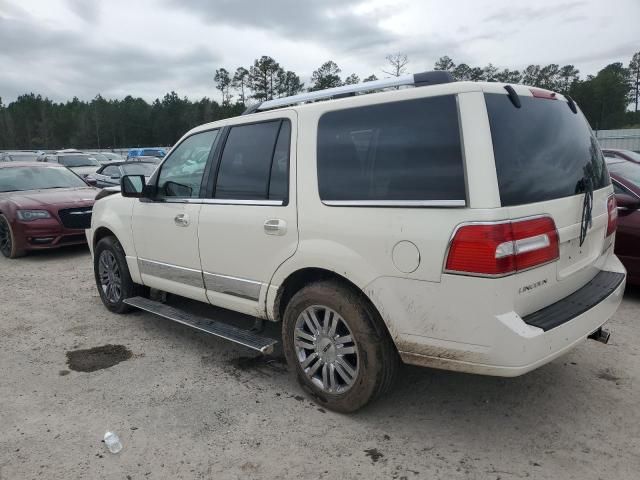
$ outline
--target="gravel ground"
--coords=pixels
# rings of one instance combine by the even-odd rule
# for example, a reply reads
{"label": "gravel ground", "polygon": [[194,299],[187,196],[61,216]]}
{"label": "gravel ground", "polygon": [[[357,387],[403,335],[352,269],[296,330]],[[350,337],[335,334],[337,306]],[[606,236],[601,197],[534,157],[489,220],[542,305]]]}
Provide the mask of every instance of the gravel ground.
{"label": "gravel ground", "polygon": [[[640,356],[639,339],[640,290],[628,289],[625,300],[610,324],[613,333],[610,345],[588,341],[566,356],[536,371],[512,380],[405,367],[393,392],[357,414],[346,416],[324,411],[305,398],[278,355],[271,358],[255,357],[250,351],[142,312],[119,317],[103,308],[94,286],[89,252],[83,247],[69,250],[36,254],[12,262],[0,257],[0,479],[56,478],[257,478],[520,479],[637,479],[640,468]],[[66,361],[86,360],[87,353],[74,351],[107,346],[99,354],[116,356],[121,363],[94,371],[72,371]],[[124,448],[118,455],[109,454],[101,440],[108,429],[120,435]],[[208,309],[213,317],[248,322],[229,311]]]}

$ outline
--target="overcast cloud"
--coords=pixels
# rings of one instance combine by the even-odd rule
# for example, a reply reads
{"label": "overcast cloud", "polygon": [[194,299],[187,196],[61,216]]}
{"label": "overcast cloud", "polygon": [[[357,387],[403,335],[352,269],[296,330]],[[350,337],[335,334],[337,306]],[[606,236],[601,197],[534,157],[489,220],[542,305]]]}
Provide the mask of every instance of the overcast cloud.
{"label": "overcast cloud", "polygon": [[490,62],[501,68],[522,68],[529,64],[574,63],[583,75],[592,74],[610,62],[628,62],[632,54],[640,49],[640,35],[630,19],[640,19],[640,0],[539,0],[533,3],[510,0],[425,0],[317,0],[135,0],[0,0],[0,97],[6,103],[27,92],[41,93],[59,101],[72,98],[119,97],[129,94],[151,100],[172,90],[195,99],[204,96],[217,97],[212,77],[216,68],[224,67],[231,71],[240,66],[248,66],[260,55],[272,55],[284,68],[295,71],[307,82],[313,70],[329,58],[337,62],[345,76],[354,72],[362,78],[374,73],[381,78],[386,53],[407,52],[412,73],[429,69],[440,55],[450,55],[454,61],[483,66]]}

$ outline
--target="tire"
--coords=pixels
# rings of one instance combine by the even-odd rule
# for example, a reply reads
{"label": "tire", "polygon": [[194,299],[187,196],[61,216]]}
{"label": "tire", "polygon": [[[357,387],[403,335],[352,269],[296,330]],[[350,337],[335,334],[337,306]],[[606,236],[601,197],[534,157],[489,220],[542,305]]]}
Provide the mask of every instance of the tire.
{"label": "tire", "polygon": [[0,251],[5,257],[13,259],[25,255],[25,250],[18,248],[13,231],[9,222],[5,215],[0,214]]}
{"label": "tire", "polygon": [[131,278],[122,246],[116,238],[112,236],[101,238],[96,245],[94,253],[94,273],[97,287],[102,301],[106,308],[115,313],[122,314],[131,311],[132,307],[124,303],[125,299],[137,296],[144,296],[146,290],[144,286],[134,283]]}
{"label": "tire", "polygon": [[283,320],[283,348],[288,365],[305,391],[320,405],[334,411],[346,413],[356,411],[387,391],[392,385],[398,369],[399,359],[394,345],[379,314],[366,300],[361,293],[336,281],[322,281],[308,285],[295,294],[286,308]]}

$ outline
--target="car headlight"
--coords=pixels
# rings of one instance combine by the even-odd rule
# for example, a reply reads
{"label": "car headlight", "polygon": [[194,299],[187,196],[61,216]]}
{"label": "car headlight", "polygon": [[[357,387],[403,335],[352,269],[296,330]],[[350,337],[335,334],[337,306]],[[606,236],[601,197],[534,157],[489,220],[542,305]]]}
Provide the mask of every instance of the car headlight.
{"label": "car headlight", "polygon": [[42,219],[51,218],[51,216],[49,212],[45,210],[18,210],[17,215],[18,219],[22,221],[33,221],[38,219]]}

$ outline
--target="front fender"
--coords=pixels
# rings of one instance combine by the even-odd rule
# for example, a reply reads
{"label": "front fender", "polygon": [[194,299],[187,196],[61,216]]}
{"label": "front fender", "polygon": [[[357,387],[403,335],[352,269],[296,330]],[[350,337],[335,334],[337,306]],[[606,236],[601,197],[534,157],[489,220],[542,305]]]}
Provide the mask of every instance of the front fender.
{"label": "front fender", "polygon": [[137,283],[142,283],[137,262],[137,254],[133,240],[132,229],[132,214],[134,202],[138,199],[124,198],[119,194],[114,194],[96,201],[94,205],[91,225],[91,229],[87,231],[87,239],[93,251],[98,232],[102,229],[107,229],[117,238],[124,250],[132,280]]}

